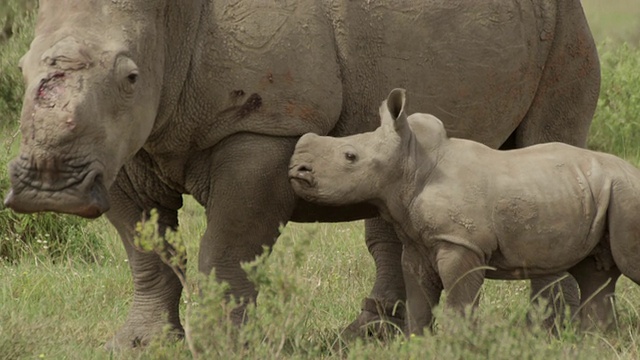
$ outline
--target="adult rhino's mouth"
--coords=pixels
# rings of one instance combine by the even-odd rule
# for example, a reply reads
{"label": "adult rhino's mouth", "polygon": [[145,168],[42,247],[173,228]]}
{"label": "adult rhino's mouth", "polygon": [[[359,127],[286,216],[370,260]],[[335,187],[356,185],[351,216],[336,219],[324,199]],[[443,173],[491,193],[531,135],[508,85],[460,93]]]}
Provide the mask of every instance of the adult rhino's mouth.
{"label": "adult rhino's mouth", "polygon": [[37,163],[25,157],[20,157],[12,162],[10,166],[11,188],[5,199],[4,204],[15,211],[22,213],[29,213],[49,211],[72,214],[88,218],[96,218],[109,209],[108,193],[103,180],[102,171],[94,166],[85,164],[81,165],[62,164],[52,160]]}

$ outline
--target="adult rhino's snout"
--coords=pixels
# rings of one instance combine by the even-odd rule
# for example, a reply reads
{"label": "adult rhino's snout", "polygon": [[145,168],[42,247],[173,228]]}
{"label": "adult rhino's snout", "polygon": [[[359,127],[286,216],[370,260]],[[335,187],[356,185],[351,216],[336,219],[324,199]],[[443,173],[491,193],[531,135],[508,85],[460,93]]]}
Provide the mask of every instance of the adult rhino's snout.
{"label": "adult rhino's snout", "polygon": [[303,163],[290,166],[289,171],[289,179],[292,184],[296,183],[310,187],[315,186],[315,183],[312,166],[308,163]]}
{"label": "adult rhino's snout", "polygon": [[36,160],[32,157],[20,156],[12,162],[9,169],[11,184],[11,188],[5,198],[4,205],[20,213],[28,213],[50,211],[72,214],[88,218],[98,217],[109,209],[109,201],[102,170],[86,164],[72,164],[54,159]]}

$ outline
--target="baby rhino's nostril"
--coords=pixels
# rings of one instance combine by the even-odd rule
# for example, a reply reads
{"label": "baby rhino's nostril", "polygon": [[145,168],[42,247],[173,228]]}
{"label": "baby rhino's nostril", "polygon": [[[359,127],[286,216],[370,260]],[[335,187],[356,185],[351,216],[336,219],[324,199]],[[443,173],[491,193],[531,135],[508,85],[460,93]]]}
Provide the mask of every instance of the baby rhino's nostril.
{"label": "baby rhino's nostril", "polygon": [[313,170],[311,165],[307,163],[303,163],[301,164],[293,165],[289,171],[289,177],[294,184],[299,185],[310,187],[315,185]]}

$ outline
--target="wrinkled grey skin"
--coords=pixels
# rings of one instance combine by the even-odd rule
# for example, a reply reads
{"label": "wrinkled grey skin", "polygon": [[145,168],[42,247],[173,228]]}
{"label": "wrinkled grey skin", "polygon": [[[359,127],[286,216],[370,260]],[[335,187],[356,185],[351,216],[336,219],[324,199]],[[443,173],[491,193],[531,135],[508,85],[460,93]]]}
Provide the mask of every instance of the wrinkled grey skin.
{"label": "wrinkled grey skin", "polygon": [[499,151],[470,140],[449,138],[441,120],[431,115],[416,113],[407,117],[404,89],[393,90],[380,109],[381,127],[372,132],[340,138],[307,134],[300,138],[291,161],[289,176],[295,192],[306,200],[334,206],[366,202],[375,204],[384,218],[392,223],[404,246],[402,264],[407,294],[408,332],[420,334],[432,321],[432,309],[438,303],[442,290],[447,292],[447,305],[463,313],[466,306],[477,304],[477,296],[484,279],[528,279],[568,271],[577,280],[581,294],[581,318],[585,326],[610,324],[614,318],[612,299],[616,282],[621,273],[640,285],[640,223],[636,220],[640,210],[640,170],[617,157],[560,143],[542,144],[510,151]]}
{"label": "wrinkled grey skin", "polygon": [[[583,147],[598,95],[600,74],[596,50],[579,1],[448,1],[287,1],[41,0],[34,40],[21,62],[26,84],[21,122],[22,142],[19,156],[9,165],[12,187],[4,203],[18,212],[53,211],[95,217],[105,213],[121,235],[133,274],[134,296],[127,321],[109,344],[118,347],[145,342],[167,322],[180,332],[178,306],[182,288],[175,274],[154,254],[137,251],[131,243],[135,224],[153,208],[158,208],[161,230],[176,227],[183,194],[190,194],[206,209],[207,225],[199,250],[199,269],[231,284],[230,294],[252,302],[258,294],[238,264],[254,259],[264,245],[274,245],[280,223],[291,221],[343,221],[366,218],[366,241],[377,267],[377,279],[360,315],[348,329],[354,330],[386,311],[405,294],[400,261],[402,247],[391,226],[378,217],[375,207],[364,203],[346,207],[322,207],[296,198],[287,178],[288,163],[298,137],[308,132],[344,136],[376,129],[376,107],[389,89],[402,85],[416,95],[417,111],[433,113],[442,118],[452,135],[470,138],[493,147],[518,147],[558,140]],[[234,322],[243,321],[243,307],[234,312]],[[534,285],[534,293],[548,283],[548,278]]]}

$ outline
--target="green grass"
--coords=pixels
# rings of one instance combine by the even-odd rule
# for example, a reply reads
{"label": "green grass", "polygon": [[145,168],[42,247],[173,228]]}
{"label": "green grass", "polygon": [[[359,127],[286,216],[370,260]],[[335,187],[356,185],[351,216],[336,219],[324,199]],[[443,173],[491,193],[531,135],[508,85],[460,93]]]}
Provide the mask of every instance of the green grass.
{"label": "green grass", "polygon": [[[191,318],[197,337],[205,358],[273,358],[341,357],[329,350],[338,339],[339,329],[357,314],[359,300],[366,295],[373,280],[373,263],[363,244],[361,223],[294,225],[287,228],[273,252],[259,267],[258,283],[262,288],[258,308],[253,310],[253,320],[238,333],[216,321],[223,319],[228,309],[220,305],[220,289],[202,282],[209,295],[204,298],[195,293],[191,294],[204,314],[195,313]],[[185,343],[154,343],[148,349],[109,354],[101,348],[104,342],[124,321],[131,295],[130,276],[125,255],[114,232],[110,231],[101,235],[106,245],[105,259],[98,265],[79,261],[57,263],[26,258],[18,264],[0,266],[0,276],[4,280],[0,289],[0,354],[11,354],[10,358],[66,358],[70,359],[133,358],[191,358]],[[623,279],[619,286],[618,304],[619,324],[616,330],[607,333],[579,334],[569,328],[556,339],[539,329],[525,327],[525,314],[528,308],[528,287],[525,281],[486,281],[475,327],[441,315],[439,319],[437,335],[406,340],[397,339],[386,345],[374,342],[353,344],[346,355],[351,358],[432,358],[463,359],[484,358],[501,359],[524,358],[634,359],[639,356],[638,314],[635,306],[640,302],[640,288]],[[196,215],[202,212],[190,199],[180,217],[184,225],[183,238],[189,239],[189,261],[196,264],[195,241],[204,225]],[[191,265],[188,275],[195,279],[195,269]]]}
{"label": "green grass", "polygon": [[[383,359],[393,358],[476,359],[562,359],[640,359],[640,288],[624,277],[618,284],[618,323],[613,331],[582,334],[569,327],[556,338],[548,336],[544,330],[525,327],[525,314],[529,308],[527,281],[486,281],[476,323],[471,325],[441,313],[435,335],[406,340],[399,338],[384,345],[375,341],[352,343],[347,352],[331,352],[341,328],[358,314],[360,301],[370,290],[374,274],[373,262],[365,247],[362,222],[288,226],[269,257],[259,261],[253,273],[260,288],[259,307],[252,309],[252,320],[240,331],[221,323],[229,307],[220,305],[221,288],[197,277],[197,244],[205,226],[203,210],[187,197],[186,205],[180,212],[181,238],[185,240],[189,259],[188,276],[191,287],[197,283],[207,289],[204,298],[195,292],[190,294],[197,304],[190,319],[196,332],[194,337],[205,358],[240,358],[281,359],[324,358]],[[101,347],[124,321],[132,293],[130,273],[123,248],[115,232],[104,219],[87,222],[65,217],[16,216],[0,208],[0,258],[0,359],[188,359],[192,357],[185,343],[154,343],[146,349],[110,354]],[[640,164],[640,43],[640,3],[636,0],[583,0],[593,33],[599,44],[603,75],[603,86],[589,141],[589,147],[623,156],[636,164]],[[14,140],[22,90],[21,77],[15,66],[28,45],[31,17],[13,16],[14,37],[0,44],[0,116],[3,145],[0,149],[0,191],[5,192],[8,187],[5,163],[16,153],[18,142]],[[22,8],[12,1],[0,3],[0,23],[8,13],[20,13]]]}

